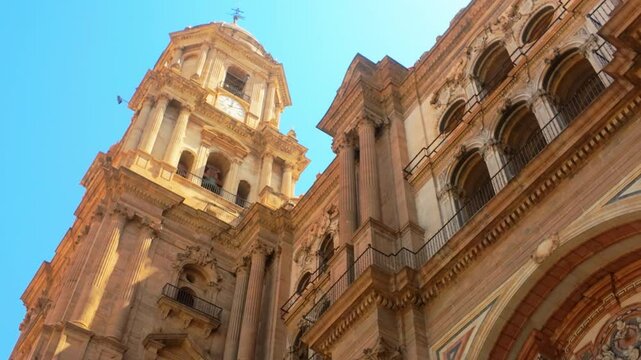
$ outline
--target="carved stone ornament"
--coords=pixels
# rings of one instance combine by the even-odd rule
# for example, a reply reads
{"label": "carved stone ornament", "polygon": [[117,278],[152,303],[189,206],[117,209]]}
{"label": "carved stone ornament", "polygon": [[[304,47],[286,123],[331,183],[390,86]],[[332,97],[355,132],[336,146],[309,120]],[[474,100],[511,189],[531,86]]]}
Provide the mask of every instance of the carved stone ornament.
{"label": "carved stone ornament", "polygon": [[597,339],[599,339],[595,345],[594,354],[594,359],[601,360],[636,360],[641,359],[641,313],[638,305],[623,310],[617,316],[610,320],[606,326],[602,329]]}
{"label": "carved stone ornament", "polygon": [[531,257],[536,263],[540,264],[553,252],[557,249],[560,244],[560,240],[558,234],[554,233],[546,238],[540,243],[535,251]]}
{"label": "carved stone ornament", "polygon": [[34,319],[38,317],[41,314],[45,315],[48,310],[51,304],[51,300],[43,294],[38,299],[33,307],[28,309],[23,320],[18,327],[21,332],[30,327]]}
{"label": "carved stone ornament", "polygon": [[180,271],[185,264],[194,264],[200,266],[211,274],[210,281],[210,285],[219,288],[223,277],[219,273],[217,267],[217,260],[213,255],[213,248],[205,249],[197,245],[186,247],[185,251],[176,255],[176,261],[174,264],[174,268]]}
{"label": "carved stone ornament", "polygon": [[401,347],[393,347],[388,344],[382,337],[378,337],[377,341],[373,347],[364,349],[363,352],[363,356],[359,358],[362,360],[398,360],[402,359]]}

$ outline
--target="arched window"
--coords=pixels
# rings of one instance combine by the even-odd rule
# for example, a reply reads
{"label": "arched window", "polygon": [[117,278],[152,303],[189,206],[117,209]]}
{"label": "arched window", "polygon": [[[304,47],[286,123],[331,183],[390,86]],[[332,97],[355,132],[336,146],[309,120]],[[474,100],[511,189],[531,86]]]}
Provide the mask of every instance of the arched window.
{"label": "arched window", "polygon": [[554,18],[554,14],[555,10],[552,6],[546,6],[531,17],[524,29],[522,33],[521,40],[523,44],[527,44],[534,43],[543,36],[550,26]]}
{"label": "arched window", "polygon": [[250,184],[246,181],[242,179],[239,183],[237,193],[236,200],[236,204],[242,207],[246,207],[248,203],[249,193],[250,195],[251,188]]}
{"label": "arched window", "polygon": [[334,246],[333,239],[331,235],[327,235],[321,244],[318,254],[319,256],[319,266],[320,272],[324,272],[328,269],[329,263],[334,254]]}
{"label": "arched window", "polygon": [[457,100],[447,109],[442,118],[439,125],[439,131],[442,135],[450,132],[455,129],[457,125],[461,122],[465,113],[465,102],[462,100]]}
{"label": "arched window", "polygon": [[181,303],[187,306],[192,307],[194,306],[195,298],[195,294],[193,290],[188,287],[185,286],[178,289],[176,300]]}
{"label": "arched window", "polygon": [[225,179],[230,167],[230,162],[226,157],[219,153],[211,153],[209,156],[206,164],[201,186],[217,194],[222,194],[222,189]]}
{"label": "arched window", "polygon": [[187,178],[191,171],[192,171],[192,167],[194,162],[194,157],[192,153],[186,150],[182,152],[182,153],[178,163],[176,173],[181,176]]}
{"label": "arched window", "polygon": [[489,94],[502,83],[512,69],[514,65],[507,50],[501,42],[497,41],[488,47],[479,58],[475,65],[473,73],[477,80],[478,93],[480,98],[483,98]]}
{"label": "arched window", "polygon": [[303,292],[309,284],[309,283],[311,279],[311,273],[309,272],[305,272],[299,281],[299,282],[296,289],[296,293],[300,294],[304,293]]}
{"label": "arched window", "polygon": [[520,172],[522,168],[546,146],[546,142],[534,113],[530,109],[525,102],[520,102],[508,108],[499,121],[495,134],[495,138],[503,145],[504,153],[510,163],[507,167],[508,177],[511,178]]}
{"label": "arched window", "polygon": [[567,125],[598,97],[605,87],[589,61],[575,48],[559,55],[553,60],[550,68],[545,75],[543,83],[544,88],[552,98],[555,107],[561,114],[562,122]]}
{"label": "arched window", "polygon": [[235,66],[230,66],[228,69],[224,80],[223,87],[230,92],[235,95],[240,97],[244,97],[244,91],[246,83],[249,77],[248,74],[241,69]]}
{"label": "arched window", "polygon": [[490,179],[490,175],[482,155],[477,149],[464,155],[461,161],[455,169],[453,176],[453,183],[459,195],[455,199],[457,210],[461,210],[459,213],[459,219],[463,225],[490,200],[495,194]]}

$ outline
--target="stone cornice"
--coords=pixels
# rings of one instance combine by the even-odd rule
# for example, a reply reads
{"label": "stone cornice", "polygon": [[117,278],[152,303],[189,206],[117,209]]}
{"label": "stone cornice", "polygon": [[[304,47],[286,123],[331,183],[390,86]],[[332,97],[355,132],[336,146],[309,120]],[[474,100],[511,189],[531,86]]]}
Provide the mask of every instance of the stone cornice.
{"label": "stone cornice", "polygon": [[307,148],[298,143],[296,139],[290,136],[285,135],[270,126],[263,124],[254,135],[254,143],[259,143],[265,152],[273,154],[291,164],[293,164],[294,176],[298,177],[311,161],[305,156]]}
{"label": "stone cornice", "polygon": [[[391,275],[374,267],[369,267],[333,305],[322,315],[324,321],[317,321],[304,336],[302,340],[315,350],[328,355],[332,346],[337,341],[355,324],[374,307],[378,306],[392,310],[397,311],[410,306],[422,306],[423,302],[415,285],[416,273],[408,268],[396,275]],[[388,291],[389,288],[398,289],[392,292]]]}
{"label": "stone cornice", "polygon": [[[511,182],[496,197],[517,197],[513,200],[505,199],[501,201],[493,199],[483,212],[491,213],[495,203],[506,207],[501,211],[497,211],[497,215],[490,218],[477,216],[450,239],[440,252],[441,256],[435,257],[423,267],[425,281],[421,286],[422,301],[426,303],[438,296],[441,291],[452,284],[459,275],[485,250],[518,222],[534,205],[538,203],[564,180],[576,172],[593,152],[603,144],[628,121],[641,104],[641,95],[637,95],[627,101],[623,107],[610,117],[583,114],[583,119],[603,119],[598,126],[594,125],[594,130],[589,132],[590,136],[571,146],[568,139],[561,144],[558,139],[551,146],[563,146],[567,149],[554,149],[553,154],[557,159],[552,168],[544,169],[546,176],[526,176],[534,180],[528,185]],[[607,111],[608,106],[604,104],[623,92],[621,86],[617,82],[604,91],[600,99],[601,107],[592,104],[593,111]],[[577,126],[581,119],[577,119],[571,126]],[[559,136],[569,136],[567,130]],[[509,187],[519,188],[510,191]],[[582,136],[574,135],[577,140]],[[441,265],[434,262],[441,260]],[[611,94],[606,99],[606,93]],[[566,154],[559,158],[560,154]]]}

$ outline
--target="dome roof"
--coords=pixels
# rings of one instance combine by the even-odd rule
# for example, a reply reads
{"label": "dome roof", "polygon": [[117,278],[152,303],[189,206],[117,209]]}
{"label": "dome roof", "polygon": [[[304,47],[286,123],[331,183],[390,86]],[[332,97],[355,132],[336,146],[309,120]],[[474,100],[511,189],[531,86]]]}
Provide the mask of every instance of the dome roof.
{"label": "dome roof", "polygon": [[231,23],[221,22],[219,24],[221,31],[228,33],[231,37],[236,39],[249,46],[251,50],[262,56],[266,56],[266,52],[264,48],[252,34],[248,31],[235,23]]}

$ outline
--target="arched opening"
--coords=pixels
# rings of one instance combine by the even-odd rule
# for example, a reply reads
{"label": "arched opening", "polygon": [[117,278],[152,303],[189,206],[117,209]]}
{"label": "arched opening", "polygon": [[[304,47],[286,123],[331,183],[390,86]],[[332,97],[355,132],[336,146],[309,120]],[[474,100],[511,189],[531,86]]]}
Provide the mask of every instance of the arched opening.
{"label": "arched opening", "polygon": [[248,200],[251,189],[250,185],[247,181],[243,180],[242,179],[239,183],[237,193],[236,200],[236,204],[242,207],[246,207],[248,204]]}
{"label": "arched opening", "polygon": [[333,237],[330,235],[326,235],[319,249],[318,256],[319,254],[319,268],[321,273],[326,271],[328,269],[329,263],[334,254],[334,246]]}
{"label": "arched opening", "polygon": [[474,68],[473,73],[477,80],[478,92],[479,97],[483,98],[489,94],[502,83],[512,69],[514,65],[507,50],[501,42],[497,41],[488,47],[479,58]]}
{"label": "arched opening", "polygon": [[177,167],[176,173],[180,176],[187,178],[189,175],[191,173],[194,161],[194,156],[190,151],[184,150],[181,155]]}
{"label": "arched opening", "polygon": [[542,37],[550,26],[554,18],[554,14],[555,10],[552,6],[546,6],[531,17],[524,29],[522,33],[521,39],[523,44],[530,44],[535,42]]}
{"label": "arched opening", "polygon": [[444,114],[440,122],[439,127],[439,131],[442,135],[450,132],[455,129],[457,125],[461,122],[465,113],[465,102],[462,100],[457,100],[450,106]]}
{"label": "arched opening", "polygon": [[223,85],[224,88],[233,94],[242,98],[244,95],[244,91],[249,75],[241,69],[235,66],[230,66],[227,70]]}
{"label": "arched opening", "polygon": [[455,170],[452,183],[454,184],[458,194],[455,199],[456,210],[460,211],[458,216],[461,224],[465,223],[489,201],[495,194],[490,179],[490,175],[487,167],[481,154],[478,150],[474,150],[465,154]]}
{"label": "arched opening", "polygon": [[309,283],[311,279],[311,273],[306,271],[300,279],[296,288],[296,293],[300,294],[304,293],[303,292],[309,284]]}
{"label": "arched opening", "polygon": [[588,60],[576,49],[572,49],[556,57],[552,63],[544,78],[543,84],[544,88],[552,98],[554,107],[560,112],[562,122],[567,125],[595,100],[605,88],[598,75]]}
{"label": "arched opening", "polygon": [[509,178],[513,177],[521,171],[523,167],[543,149],[546,145],[545,139],[541,131],[537,120],[534,114],[524,101],[510,107],[504,114],[500,120],[496,130],[495,137],[503,146],[504,154],[508,162],[507,169]]}
{"label": "arched opening", "polygon": [[188,287],[184,286],[184,287],[179,288],[177,293],[176,300],[181,303],[187,306],[192,307],[194,306],[195,298],[195,294],[193,290]]}
{"label": "arched opening", "polygon": [[301,340],[306,330],[305,328],[301,328],[297,334],[293,343],[291,351],[292,357],[295,360],[309,360],[309,349],[307,345]]}
{"label": "arched opening", "polygon": [[219,153],[211,153],[209,156],[206,164],[201,186],[217,194],[222,194],[222,189],[225,179],[230,167],[230,161],[223,155]]}

